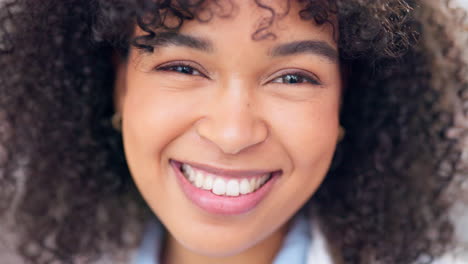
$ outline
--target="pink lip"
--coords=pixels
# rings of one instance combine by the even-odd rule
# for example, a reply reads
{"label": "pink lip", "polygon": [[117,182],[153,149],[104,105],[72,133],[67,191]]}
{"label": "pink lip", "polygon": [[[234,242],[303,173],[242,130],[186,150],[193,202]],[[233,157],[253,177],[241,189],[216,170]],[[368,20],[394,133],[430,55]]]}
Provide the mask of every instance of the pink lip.
{"label": "pink lip", "polygon": [[[205,211],[213,214],[228,215],[235,215],[245,213],[255,208],[267,195],[271,190],[278,177],[281,173],[280,171],[274,172],[272,178],[254,192],[246,195],[240,195],[236,197],[228,196],[219,196],[214,194],[210,191],[197,188],[188,181],[182,173],[180,169],[182,163],[171,160],[170,163],[175,173],[178,182],[183,192],[190,201]],[[256,172],[255,176],[261,173],[266,173],[262,171],[230,171],[232,173],[248,173],[242,175],[244,176],[250,173]],[[224,171],[224,175],[229,171],[221,170],[216,170],[219,172]]]}
{"label": "pink lip", "polygon": [[276,170],[233,170],[229,169],[217,168],[207,165],[196,163],[188,162],[184,162],[184,163],[189,165],[194,168],[200,170],[213,174],[221,176],[232,177],[241,177],[243,178],[259,176],[271,173],[272,172]]}

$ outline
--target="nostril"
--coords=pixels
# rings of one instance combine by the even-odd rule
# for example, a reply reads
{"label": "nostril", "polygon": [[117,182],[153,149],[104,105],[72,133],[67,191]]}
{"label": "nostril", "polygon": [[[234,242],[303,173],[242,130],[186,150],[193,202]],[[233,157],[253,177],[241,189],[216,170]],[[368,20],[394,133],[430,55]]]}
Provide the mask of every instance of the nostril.
{"label": "nostril", "polygon": [[215,128],[212,130],[205,129],[207,130],[199,129],[198,132],[199,137],[214,145],[224,153],[233,155],[238,153],[246,149],[250,148],[263,142],[267,137],[268,133],[261,131],[256,131],[240,130],[233,128]]}
{"label": "nostril", "polygon": [[215,105],[220,107],[210,108],[209,112],[203,113],[203,118],[199,119],[195,124],[196,128],[196,132],[201,138],[214,145],[223,153],[232,155],[237,154],[248,148],[250,148],[263,142],[267,139],[269,132],[268,126],[258,113],[249,107],[245,107],[245,102],[243,107],[234,107],[232,101],[223,106],[221,102]]}

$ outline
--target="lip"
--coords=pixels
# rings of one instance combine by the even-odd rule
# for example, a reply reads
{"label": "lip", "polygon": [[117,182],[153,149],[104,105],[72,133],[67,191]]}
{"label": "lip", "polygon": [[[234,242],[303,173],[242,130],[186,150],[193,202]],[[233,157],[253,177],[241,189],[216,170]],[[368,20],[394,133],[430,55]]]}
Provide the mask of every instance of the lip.
{"label": "lip", "polygon": [[[239,176],[246,177],[263,173],[272,173],[272,178],[254,192],[244,195],[234,196],[221,196],[213,194],[211,191],[199,189],[191,184],[182,173],[180,169],[182,163],[174,160],[170,160],[170,164],[175,174],[180,187],[187,198],[194,204],[201,209],[209,213],[217,215],[237,215],[246,213],[254,209],[259,203],[265,199],[272,189],[281,172],[282,171],[268,171],[252,170],[248,171],[232,170],[219,169],[211,170],[213,167],[202,166],[202,168],[208,171],[213,171],[222,172],[222,175]],[[195,163],[194,167],[200,168]]]}
{"label": "lip", "polygon": [[198,170],[201,170],[205,172],[220,176],[238,178],[242,177],[243,178],[253,177],[261,175],[269,174],[273,172],[279,170],[243,170],[229,169],[219,168],[208,165],[198,163],[174,161],[174,162],[179,163],[183,163],[189,165],[194,168]]}

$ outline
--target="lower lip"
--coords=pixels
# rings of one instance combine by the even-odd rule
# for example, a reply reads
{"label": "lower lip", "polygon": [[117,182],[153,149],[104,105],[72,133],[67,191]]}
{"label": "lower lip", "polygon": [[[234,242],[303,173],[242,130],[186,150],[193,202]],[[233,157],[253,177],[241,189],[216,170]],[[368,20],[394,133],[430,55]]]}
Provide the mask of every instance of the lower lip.
{"label": "lower lip", "polygon": [[189,182],[180,170],[180,163],[173,161],[169,161],[174,171],[179,184],[186,197],[196,205],[203,210],[213,214],[224,215],[236,215],[246,213],[253,209],[265,198],[272,188],[274,183],[278,177],[278,173],[273,173],[273,176],[267,182],[254,192],[244,195],[240,195],[235,197],[231,196],[219,196],[214,194],[210,191],[197,188]]}

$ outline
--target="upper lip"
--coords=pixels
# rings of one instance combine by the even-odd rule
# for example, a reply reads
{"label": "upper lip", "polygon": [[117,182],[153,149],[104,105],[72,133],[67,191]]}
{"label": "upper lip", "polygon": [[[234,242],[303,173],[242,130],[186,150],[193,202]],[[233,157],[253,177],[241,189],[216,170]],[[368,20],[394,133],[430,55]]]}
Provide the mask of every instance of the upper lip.
{"label": "upper lip", "polygon": [[270,170],[250,169],[246,170],[232,169],[215,167],[210,165],[209,165],[193,162],[177,161],[173,160],[179,163],[186,164],[196,169],[197,169],[216,175],[228,176],[233,177],[249,177],[267,174],[269,174],[280,170]]}

